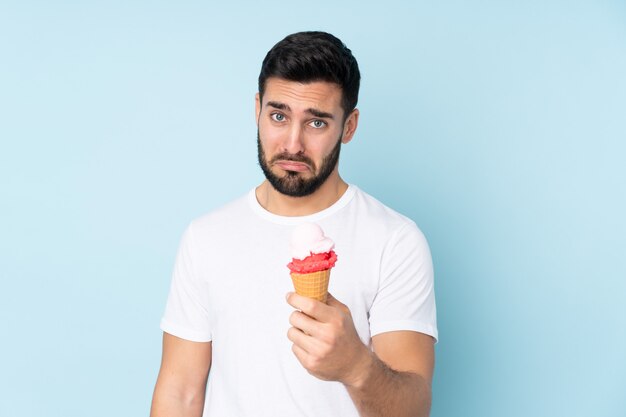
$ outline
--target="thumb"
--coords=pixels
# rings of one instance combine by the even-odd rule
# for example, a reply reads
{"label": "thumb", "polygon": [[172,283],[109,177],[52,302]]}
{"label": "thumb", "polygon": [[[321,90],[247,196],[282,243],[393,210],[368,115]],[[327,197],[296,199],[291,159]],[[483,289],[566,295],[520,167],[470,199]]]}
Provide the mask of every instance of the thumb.
{"label": "thumb", "polygon": [[345,305],[338,300],[329,292],[327,294],[326,304],[333,307],[346,307]]}

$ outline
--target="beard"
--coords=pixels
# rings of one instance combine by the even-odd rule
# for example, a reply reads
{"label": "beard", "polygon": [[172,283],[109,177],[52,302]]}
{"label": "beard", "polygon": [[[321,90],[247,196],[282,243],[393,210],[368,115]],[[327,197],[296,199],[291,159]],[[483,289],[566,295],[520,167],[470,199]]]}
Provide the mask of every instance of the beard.
{"label": "beard", "polygon": [[[320,188],[328,178],[337,165],[339,158],[341,146],[341,136],[337,141],[337,143],[330,153],[323,158],[320,168],[317,170],[314,162],[309,158],[301,153],[291,154],[284,152],[276,155],[268,162],[264,150],[260,140],[259,132],[257,131],[258,162],[266,178],[273,187],[282,194],[292,197],[304,197],[312,194]],[[311,178],[304,178],[301,172],[287,171],[285,175],[281,177],[272,172],[271,165],[278,160],[285,160],[305,163],[310,167],[314,174]]]}

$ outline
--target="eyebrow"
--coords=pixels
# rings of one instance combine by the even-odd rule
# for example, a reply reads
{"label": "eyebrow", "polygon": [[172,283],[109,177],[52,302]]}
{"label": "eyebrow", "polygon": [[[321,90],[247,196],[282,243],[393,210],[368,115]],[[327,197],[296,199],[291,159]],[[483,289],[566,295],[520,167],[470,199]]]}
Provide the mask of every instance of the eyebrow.
{"label": "eyebrow", "polygon": [[[318,109],[313,108],[309,108],[304,111],[313,115],[313,116],[321,118],[334,119],[334,116],[330,113],[322,111]],[[273,101],[267,101],[267,105],[275,108],[280,110],[291,111],[291,108],[287,104]]]}

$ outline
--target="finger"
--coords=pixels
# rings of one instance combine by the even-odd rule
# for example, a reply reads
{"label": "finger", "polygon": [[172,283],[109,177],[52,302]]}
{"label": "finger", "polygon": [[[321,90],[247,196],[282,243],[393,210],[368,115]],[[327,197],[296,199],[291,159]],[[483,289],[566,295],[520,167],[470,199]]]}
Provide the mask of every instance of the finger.
{"label": "finger", "polygon": [[331,307],[340,309],[341,310],[347,313],[349,313],[349,308],[338,300],[329,292],[327,295],[327,299],[326,304]]}
{"label": "finger", "polygon": [[290,315],[289,322],[292,326],[302,331],[306,334],[310,335],[314,337],[318,335],[320,331],[319,327],[321,323],[301,312],[296,310]]}
{"label": "finger", "polygon": [[309,354],[316,351],[318,343],[316,339],[311,336],[307,335],[299,329],[292,327],[287,331],[287,337],[293,344]]}
{"label": "finger", "polygon": [[292,351],[298,360],[305,369],[307,368],[309,355],[307,352],[297,345],[293,343],[292,347]]}
{"label": "finger", "polygon": [[327,294],[327,298],[326,303],[329,305],[333,306],[344,305],[338,301],[329,291]]}
{"label": "finger", "polygon": [[326,304],[312,298],[302,296],[296,293],[287,293],[287,302],[293,307],[301,311],[307,315],[321,322],[327,322],[332,316],[332,308]]}

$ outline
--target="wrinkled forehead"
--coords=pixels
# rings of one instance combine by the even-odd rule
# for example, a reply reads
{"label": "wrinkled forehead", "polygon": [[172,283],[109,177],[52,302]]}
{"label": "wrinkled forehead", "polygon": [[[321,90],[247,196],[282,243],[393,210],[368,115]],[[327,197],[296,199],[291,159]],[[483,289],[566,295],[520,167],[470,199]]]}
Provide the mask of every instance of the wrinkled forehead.
{"label": "wrinkled forehead", "polygon": [[264,93],[262,99],[262,105],[266,105],[268,102],[285,104],[291,111],[296,111],[311,108],[315,108],[335,114],[336,112],[343,113],[341,106],[342,90],[337,84],[324,81],[301,82],[293,81],[272,77],[267,80]]}

